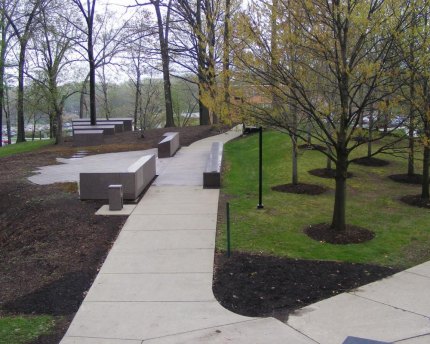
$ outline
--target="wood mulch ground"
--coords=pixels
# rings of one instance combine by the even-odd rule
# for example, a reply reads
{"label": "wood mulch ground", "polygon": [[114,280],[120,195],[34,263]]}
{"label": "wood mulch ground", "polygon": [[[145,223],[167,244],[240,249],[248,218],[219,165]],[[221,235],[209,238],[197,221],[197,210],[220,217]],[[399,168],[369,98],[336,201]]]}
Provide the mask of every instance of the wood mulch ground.
{"label": "wood mulch ground", "polygon": [[[29,153],[0,158],[0,265],[0,316],[20,314],[50,314],[56,318],[56,327],[51,334],[39,338],[31,344],[44,344],[59,343],[125,221],[127,217],[101,217],[93,215],[103,202],[79,200],[76,183],[69,183],[41,186],[30,183],[26,178],[38,167],[56,163],[56,157],[68,158],[83,149],[74,147],[67,139],[63,145],[44,148],[36,153]],[[234,253],[232,258],[228,260],[218,253],[215,262],[214,293],[223,306],[245,315],[261,316],[272,315],[283,318],[292,310],[394,273],[393,269],[374,266],[333,262],[305,261],[243,253]],[[85,148],[90,154],[148,149],[156,146],[163,133],[173,128],[147,130],[143,139],[138,133],[123,133],[107,138],[104,146]],[[173,129],[181,132],[181,145],[187,145],[204,137],[219,134],[209,126]],[[227,199],[221,198],[220,205]]]}

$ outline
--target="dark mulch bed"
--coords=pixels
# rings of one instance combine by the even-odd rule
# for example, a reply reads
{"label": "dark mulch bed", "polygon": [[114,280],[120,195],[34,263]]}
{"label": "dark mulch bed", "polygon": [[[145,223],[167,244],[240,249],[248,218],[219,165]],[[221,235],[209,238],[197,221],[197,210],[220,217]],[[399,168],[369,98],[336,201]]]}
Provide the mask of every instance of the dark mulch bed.
{"label": "dark mulch bed", "polygon": [[366,137],[358,136],[351,139],[354,141],[360,143],[364,143],[369,141],[370,140]]}
{"label": "dark mulch bed", "polygon": [[233,252],[230,259],[226,258],[224,254],[216,254],[215,271],[213,289],[215,296],[224,307],[242,315],[251,316],[274,316],[281,320],[286,320],[290,312],[318,301],[372,282],[391,275],[398,271],[393,268],[370,265],[324,261],[300,260],[270,256]]}
{"label": "dark mulch bed", "polygon": [[271,187],[273,191],[289,193],[301,194],[312,195],[318,195],[328,191],[328,188],[322,186],[311,184],[301,183],[297,183],[299,184],[284,184]]}
{"label": "dark mulch bed", "polygon": [[430,209],[430,202],[429,200],[425,200],[421,198],[421,195],[406,195],[408,196],[403,196],[400,200],[405,203],[409,205],[417,207]]}
{"label": "dark mulch bed", "polygon": [[[323,178],[335,178],[336,174],[336,170],[335,169],[319,168],[321,169],[317,169],[309,170],[308,173],[315,176]],[[347,173],[347,178],[350,178],[354,175],[350,172]]]}
{"label": "dark mulch bed", "polygon": [[303,144],[298,146],[299,149],[313,150],[324,151],[328,150],[327,149],[327,147],[321,145],[315,144]]}
{"label": "dark mulch bed", "polygon": [[0,262],[0,315],[31,314],[49,314],[55,316],[56,325],[53,333],[39,338],[34,343],[45,344],[58,343],[64,334],[112,245],[115,240],[127,217],[117,216],[107,217],[95,216],[95,212],[105,201],[79,201],[76,182],[41,186],[30,183],[26,177],[39,166],[56,164],[56,157],[70,157],[80,150],[86,150],[89,154],[147,149],[156,147],[161,138],[162,133],[175,130],[180,131],[181,145],[188,145],[197,140],[220,133],[209,126],[182,128],[166,128],[145,131],[145,138],[134,132],[121,133],[106,138],[106,143],[102,146],[81,148],[73,147],[69,137],[63,145],[47,147],[35,152],[0,158]]}
{"label": "dark mulch bed", "polygon": [[304,229],[304,233],[314,240],[334,244],[356,244],[361,243],[372,240],[374,237],[374,233],[367,229],[356,226],[351,225],[347,225],[346,230],[344,231],[336,231],[331,228],[329,224],[322,223],[310,226]]}
{"label": "dark mulch bed", "polygon": [[420,174],[415,174],[411,175],[405,174],[394,174],[396,175],[392,175],[388,176],[390,179],[396,182],[407,184],[411,184],[418,185],[422,184],[422,175]]}
{"label": "dark mulch bed", "polygon": [[389,165],[389,161],[383,160],[378,158],[370,157],[361,157],[363,158],[358,158],[351,161],[352,163],[365,166],[374,167],[381,167]]}

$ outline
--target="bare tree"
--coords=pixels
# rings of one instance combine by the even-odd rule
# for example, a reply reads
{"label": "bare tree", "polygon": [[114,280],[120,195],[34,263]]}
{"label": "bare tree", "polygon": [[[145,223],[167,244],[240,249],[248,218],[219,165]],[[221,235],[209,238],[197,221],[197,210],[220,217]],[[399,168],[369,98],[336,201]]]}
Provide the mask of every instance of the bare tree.
{"label": "bare tree", "polygon": [[27,46],[34,29],[34,24],[41,8],[47,4],[50,0],[28,0],[26,1],[17,1],[17,5],[12,7],[13,11],[9,12],[5,7],[3,12],[14,32],[15,36],[19,42],[18,78],[18,88],[17,111],[17,142],[25,142],[24,119],[24,70],[26,59]]}
{"label": "bare tree", "polygon": [[216,52],[217,35],[221,20],[222,5],[220,0],[204,0],[188,1],[178,0],[176,7],[176,12],[183,22],[187,23],[189,28],[176,27],[177,35],[174,48],[177,57],[174,61],[181,66],[193,72],[197,75],[199,90],[199,101],[200,125],[206,125],[211,123],[211,115],[213,123],[218,123],[218,115],[215,110],[216,94],[216,72],[215,68],[217,59]]}
{"label": "bare tree", "polygon": [[[166,127],[173,127],[175,126],[173,114],[171,89],[170,70],[169,36],[170,34],[172,5],[172,0],[149,0],[149,2],[143,3],[138,0],[135,0],[137,6],[145,6],[151,4],[153,7],[155,12],[157,24],[158,39],[159,43],[163,77],[163,82],[166,118]],[[162,12],[163,8],[165,11],[165,16]]]}
{"label": "bare tree", "polygon": [[142,96],[142,78],[145,72],[150,69],[150,63],[147,62],[150,58],[150,46],[156,43],[151,27],[147,24],[150,22],[150,13],[144,10],[141,10],[136,13],[134,20],[130,21],[127,30],[130,38],[127,43],[126,57],[125,58],[128,63],[128,68],[127,73],[132,83],[134,91],[134,109],[133,113],[135,129],[136,131],[139,125],[138,119],[143,116]]}
{"label": "bare tree", "polygon": [[48,8],[42,8],[39,19],[41,30],[33,38],[34,43],[33,50],[35,52],[33,62],[36,75],[30,77],[39,85],[49,106],[49,114],[51,126],[51,132],[55,139],[57,144],[62,143],[63,139],[62,132],[62,124],[63,110],[66,99],[78,91],[65,86],[59,88],[60,77],[65,74],[68,66],[75,61],[68,55],[72,47],[76,34],[76,29],[67,21],[61,20],[63,16],[72,17],[73,13],[64,8],[64,4],[59,1],[51,1],[51,6]]}
{"label": "bare tree", "polygon": [[[1,9],[0,14],[0,28],[1,32],[0,45],[0,147],[2,146],[3,140],[3,134],[2,130],[3,126],[3,109],[5,106],[5,80],[6,60],[10,41],[14,37],[10,29],[10,23],[6,17],[6,11],[12,15],[15,9],[17,3],[6,0],[1,0],[0,5]],[[10,134],[8,139],[10,142]]]}

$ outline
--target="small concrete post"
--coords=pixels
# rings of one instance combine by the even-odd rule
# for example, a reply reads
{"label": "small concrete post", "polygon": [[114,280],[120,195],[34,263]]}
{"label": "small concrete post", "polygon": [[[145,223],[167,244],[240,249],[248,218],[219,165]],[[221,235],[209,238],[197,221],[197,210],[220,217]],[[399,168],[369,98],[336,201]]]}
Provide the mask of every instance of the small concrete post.
{"label": "small concrete post", "polygon": [[109,185],[108,189],[109,203],[109,210],[112,211],[122,210],[123,208],[123,190],[122,185]]}

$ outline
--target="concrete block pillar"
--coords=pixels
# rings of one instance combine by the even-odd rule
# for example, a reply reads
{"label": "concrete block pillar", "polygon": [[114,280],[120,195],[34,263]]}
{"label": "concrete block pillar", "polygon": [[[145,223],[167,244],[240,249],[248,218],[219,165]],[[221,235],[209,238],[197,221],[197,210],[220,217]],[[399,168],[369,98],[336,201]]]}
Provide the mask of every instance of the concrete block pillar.
{"label": "concrete block pillar", "polygon": [[118,210],[122,210],[123,208],[123,189],[122,185],[118,185],[114,184],[116,185],[109,185],[108,189],[109,203],[109,210],[113,211]]}

